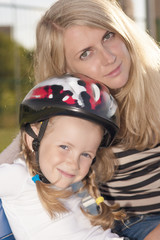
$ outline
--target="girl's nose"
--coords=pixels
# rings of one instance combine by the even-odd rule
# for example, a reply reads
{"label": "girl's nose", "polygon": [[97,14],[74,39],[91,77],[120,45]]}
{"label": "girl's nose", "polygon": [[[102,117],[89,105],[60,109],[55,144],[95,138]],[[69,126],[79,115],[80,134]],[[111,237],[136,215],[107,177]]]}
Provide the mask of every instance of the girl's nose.
{"label": "girl's nose", "polygon": [[79,166],[80,161],[80,157],[77,155],[72,153],[67,160],[68,164],[70,164],[70,165],[73,170],[77,170],[80,169],[80,164]]}

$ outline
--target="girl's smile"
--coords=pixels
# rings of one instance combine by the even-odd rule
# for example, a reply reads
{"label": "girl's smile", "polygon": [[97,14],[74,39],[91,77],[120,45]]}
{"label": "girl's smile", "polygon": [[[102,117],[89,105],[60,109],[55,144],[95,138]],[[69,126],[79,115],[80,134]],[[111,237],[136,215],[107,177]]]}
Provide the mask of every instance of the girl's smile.
{"label": "girl's smile", "polygon": [[57,169],[60,173],[66,177],[70,178],[74,178],[75,176],[75,174],[69,174],[69,173],[58,168]]}

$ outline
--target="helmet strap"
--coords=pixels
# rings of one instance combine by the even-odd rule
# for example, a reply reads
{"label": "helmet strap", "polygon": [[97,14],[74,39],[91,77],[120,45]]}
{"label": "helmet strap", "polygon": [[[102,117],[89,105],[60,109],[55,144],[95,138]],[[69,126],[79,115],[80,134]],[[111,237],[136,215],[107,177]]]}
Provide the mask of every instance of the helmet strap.
{"label": "helmet strap", "polygon": [[[39,163],[39,149],[40,143],[43,137],[47,126],[49,121],[49,120],[50,119],[44,120],[41,125],[38,135],[38,137],[35,133],[31,127],[30,123],[25,126],[25,130],[29,136],[30,135],[33,139],[32,144],[33,151],[34,149],[37,164],[39,168],[39,170],[40,168]],[[41,175],[40,177],[41,181],[46,182],[44,183],[49,183],[49,182],[45,177],[41,171],[41,169],[40,171],[40,175]]]}

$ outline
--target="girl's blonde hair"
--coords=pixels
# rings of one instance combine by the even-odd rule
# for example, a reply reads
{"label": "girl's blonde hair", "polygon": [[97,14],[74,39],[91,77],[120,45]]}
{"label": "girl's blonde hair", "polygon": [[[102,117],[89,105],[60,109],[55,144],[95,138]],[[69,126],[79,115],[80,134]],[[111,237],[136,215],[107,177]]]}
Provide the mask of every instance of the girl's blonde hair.
{"label": "girl's blonde hair", "polygon": [[[91,166],[90,170],[86,177],[82,180],[83,186],[77,193],[82,191],[87,190],[91,197],[92,197],[96,200],[100,195],[98,188],[98,184],[102,179],[106,181],[107,180],[111,179],[115,168],[114,161],[106,160],[106,154],[108,154],[107,149],[103,148],[104,149],[99,150],[96,157],[96,163]],[[64,199],[68,198],[73,194],[72,190],[58,190],[52,187],[54,185],[45,183],[41,181],[36,181],[36,185],[38,194],[41,202],[43,206],[47,211],[51,217],[56,217],[58,212],[59,213],[67,212],[67,210],[63,204],[59,199]],[[111,228],[114,224],[114,220],[122,220],[125,216],[124,211],[118,211],[118,205],[113,205],[115,206],[110,207],[103,202],[99,206],[99,215],[93,215],[86,211],[82,207],[82,212],[88,217],[93,225],[101,225],[105,229]],[[26,136],[27,132],[21,131],[21,139],[22,153],[25,158],[30,173],[33,177],[37,174],[41,175],[41,172],[39,166],[36,161],[35,153],[30,150],[27,143]],[[46,136],[48,133],[47,129],[53,125],[55,121],[51,121],[51,117],[45,133]],[[39,129],[40,124],[33,124]]]}
{"label": "girl's blonde hair", "polygon": [[107,29],[113,31],[121,36],[129,51],[131,59],[131,65],[130,74],[128,82],[124,87],[117,91],[112,91],[119,104],[121,116],[121,124],[120,131],[118,136],[119,142],[125,149],[134,148],[141,150],[147,147],[148,148],[153,147],[160,142],[160,109],[159,105],[160,99],[160,49],[153,39],[145,32],[139,29],[133,21],[128,17],[125,14],[118,5],[117,1],[111,0],[58,0],[45,14],[40,21],[37,27],[37,48],[35,54],[35,75],[38,82],[52,76],[58,76],[66,73],[66,66],[65,51],[63,41],[63,34],[66,29],[73,25],[83,25],[95,28]]}

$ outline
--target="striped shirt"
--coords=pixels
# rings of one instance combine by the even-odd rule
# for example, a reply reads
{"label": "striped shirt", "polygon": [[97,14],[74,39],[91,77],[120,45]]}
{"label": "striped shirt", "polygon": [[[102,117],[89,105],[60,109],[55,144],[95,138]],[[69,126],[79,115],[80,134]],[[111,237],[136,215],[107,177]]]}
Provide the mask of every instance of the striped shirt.
{"label": "striped shirt", "polygon": [[119,203],[121,208],[125,209],[128,214],[144,214],[156,212],[160,212],[160,144],[153,149],[147,150],[141,152],[136,150],[132,150],[122,151],[122,149],[114,148],[115,155],[118,159],[119,166],[112,180],[107,183],[100,186],[101,192],[107,203],[111,204],[115,203]]}

